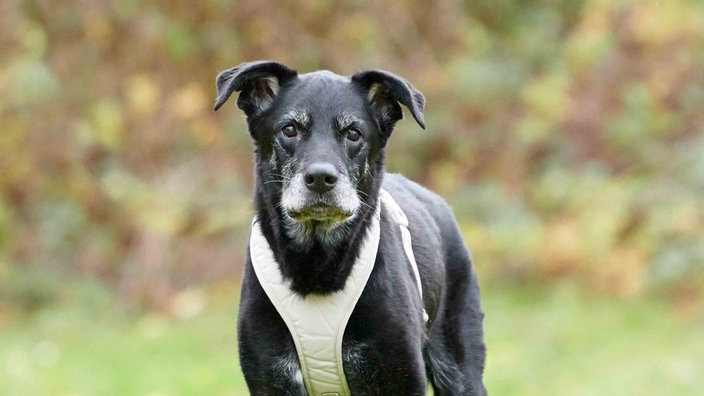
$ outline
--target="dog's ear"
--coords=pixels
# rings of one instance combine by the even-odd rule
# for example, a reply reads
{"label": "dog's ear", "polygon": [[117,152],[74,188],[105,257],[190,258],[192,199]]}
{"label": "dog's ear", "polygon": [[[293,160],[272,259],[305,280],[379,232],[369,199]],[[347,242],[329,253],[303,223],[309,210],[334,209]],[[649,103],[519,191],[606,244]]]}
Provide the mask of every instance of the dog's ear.
{"label": "dog's ear", "polygon": [[297,72],[280,63],[269,61],[255,61],[257,62],[244,63],[220,73],[216,78],[217,98],[214,108],[215,112],[226,102],[234,91],[241,91],[237,103],[238,107],[244,111],[247,116],[256,114],[267,108],[273,101],[277,94],[281,85],[297,77]]}
{"label": "dog's ear", "polygon": [[378,70],[371,70],[357,73],[350,78],[354,83],[359,84],[366,94],[372,109],[384,133],[389,134],[397,121],[403,117],[399,103],[405,105],[420,126],[425,129],[423,110],[425,103],[425,97],[410,82],[389,72]]}

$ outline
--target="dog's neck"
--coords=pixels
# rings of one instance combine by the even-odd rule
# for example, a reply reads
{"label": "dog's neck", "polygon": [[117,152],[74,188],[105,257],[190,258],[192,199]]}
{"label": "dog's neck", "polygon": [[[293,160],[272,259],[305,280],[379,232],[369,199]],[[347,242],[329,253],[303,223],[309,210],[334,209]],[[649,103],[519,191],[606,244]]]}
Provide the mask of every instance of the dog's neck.
{"label": "dog's neck", "polygon": [[291,280],[291,287],[293,291],[302,296],[313,294],[323,295],[342,290],[350,273],[368,229],[378,203],[378,186],[374,186],[375,190],[370,199],[365,205],[358,216],[345,225],[347,229],[347,237],[331,247],[327,242],[314,238],[304,245],[297,243],[291,239],[286,230],[287,225],[279,206],[272,202],[267,202],[266,195],[258,193],[256,197],[257,215],[261,225],[262,232],[267,240],[284,277]]}

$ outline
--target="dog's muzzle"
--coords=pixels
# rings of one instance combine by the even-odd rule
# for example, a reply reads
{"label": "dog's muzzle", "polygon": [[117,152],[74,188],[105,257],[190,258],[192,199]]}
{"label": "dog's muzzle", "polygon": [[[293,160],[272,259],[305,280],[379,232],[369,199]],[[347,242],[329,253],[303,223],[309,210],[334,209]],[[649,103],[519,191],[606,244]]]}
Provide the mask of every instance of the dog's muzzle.
{"label": "dog's muzzle", "polygon": [[356,193],[356,189],[352,184],[348,177],[339,173],[331,163],[313,163],[304,171],[298,173],[292,177],[284,188],[281,201],[282,207],[290,218],[297,222],[305,222],[314,221],[326,223],[336,223],[345,221],[353,217],[360,205],[360,201]]}
{"label": "dog's muzzle", "polygon": [[288,211],[288,215],[293,219],[300,222],[311,221],[339,222],[344,221],[351,217],[354,214],[337,207],[322,204],[318,205],[309,206],[297,211]]}

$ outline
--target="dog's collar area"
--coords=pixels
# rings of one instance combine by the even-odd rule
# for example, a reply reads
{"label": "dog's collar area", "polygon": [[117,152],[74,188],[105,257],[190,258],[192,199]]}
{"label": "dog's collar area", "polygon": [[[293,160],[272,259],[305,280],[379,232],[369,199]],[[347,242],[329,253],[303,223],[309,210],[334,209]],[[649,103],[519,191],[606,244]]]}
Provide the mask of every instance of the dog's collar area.
{"label": "dog's collar area", "polygon": [[[324,295],[309,295],[303,298],[290,288],[291,281],[284,278],[274,257],[273,252],[262,232],[259,222],[253,220],[250,242],[250,256],[255,273],[260,284],[288,327],[296,348],[305,386],[309,395],[324,396],[348,396],[350,392],[343,369],[342,348],[342,338],[348,321],[366,285],[375,263],[380,239],[380,212],[382,203],[394,222],[400,227],[404,250],[411,265],[420,296],[422,306],[422,287],[418,270],[411,246],[411,237],[408,227],[408,220],[401,208],[386,190],[381,189],[380,197],[357,258],[344,287],[341,291]],[[428,315],[423,308],[424,321],[428,322]]]}

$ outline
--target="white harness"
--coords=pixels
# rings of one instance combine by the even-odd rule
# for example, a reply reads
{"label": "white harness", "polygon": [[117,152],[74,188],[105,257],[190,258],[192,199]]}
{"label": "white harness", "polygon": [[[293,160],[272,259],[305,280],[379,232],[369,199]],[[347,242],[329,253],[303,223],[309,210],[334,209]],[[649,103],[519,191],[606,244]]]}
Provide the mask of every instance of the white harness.
{"label": "white harness", "polygon": [[[262,287],[286,324],[292,336],[297,352],[302,374],[307,391],[310,396],[349,396],[350,392],[343,369],[342,350],[342,340],[347,323],[373,269],[376,258],[380,236],[380,204],[376,204],[376,210],[348,279],[343,290],[326,295],[310,295],[304,298],[297,295],[291,290],[289,282],[283,278],[270,247],[262,233],[258,221],[253,223],[250,241],[250,254],[255,273]],[[410,262],[422,301],[422,287],[416,262],[412,250],[408,221],[403,211],[387,191],[382,189],[379,198],[400,228],[405,252]],[[429,320],[425,310],[423,310],[424,320]]]}

